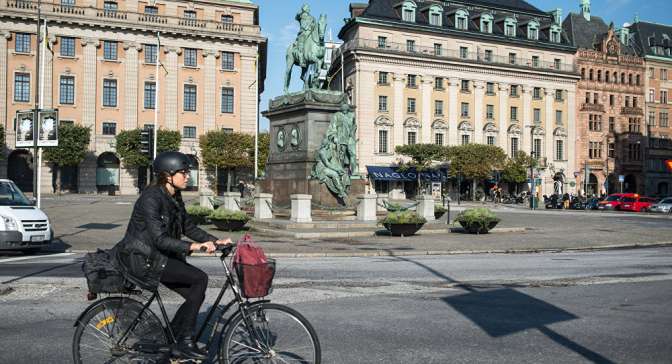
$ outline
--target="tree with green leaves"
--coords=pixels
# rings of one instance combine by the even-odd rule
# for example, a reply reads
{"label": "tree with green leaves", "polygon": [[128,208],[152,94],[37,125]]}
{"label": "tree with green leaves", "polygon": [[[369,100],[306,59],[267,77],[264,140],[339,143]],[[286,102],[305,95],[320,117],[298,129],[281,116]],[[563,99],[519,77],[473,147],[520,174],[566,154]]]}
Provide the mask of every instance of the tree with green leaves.
{"label": "tree with green leaves", "polygon": [[265,167],[268,159],[269,153],[270,139],[270,134],[267,132],[258,134],[258,161],[257,165],[258,167],[259,175],[264,175]]}
{"label": "tree with green leaves", "polygon": [[510,183],[515,184],[516,188],[516,195],[518,192],[518,185],[527,181],[529,168],[536,167],[537,161],[535,158],[528,155],[522,151],[518,151],[514,157],[507,160],[501,175],[503,181]]}
{"label": "tree with green leaves", "polygon": [[254,164],[254,136],[249,134],[239,133],[232,133],[224,131],[210,131],[200,137],[199,142],[202,155],[202,161],[206,167],[215,169],[215,186],[219,180],[219,173],[220,169],[224,169],[227,174],[227,182],[228,190],[231,191],[232,185],[232,172],[239,168],[253,168]]}
{"label": "tree with green leaves", "polygon": [[410,168],[415,168],[417,176],[417,185],[420,190],[421,186],[420,172],[431,168],[432,163],[443,160],[445,155],[445,149],[443,146],[435,144],[410,144],[408,145],[402,145],[396,146],[395,151],[396,153],[404,156],[410,159],[408,162],[402,163],[401,168],[402,170]]}
{"label": "tree with green leaves", "polygon": [[503,149],[494,145],[476,144],[467,144],[465,145],[453,146],[447,147],[445,156],[450,162],[450,172],[454,177],[457,173],[466,178],[472,180],[473,186],[471,191],[472,195],[472,199],[475,199],[475,191],[479,180],[490,178],[495,170],[501,170],[504,166],[507,156]]}
{"label": "tree with green leaves", "polygon": [[[149,157],[141,152],[141,135],[142,129],[122,130],[116,137],[116,150],[119,155],[124,167],[128,168],[139,167],[146,167],[150,165],[151,161]],[[178,151],[181,143],[181,134],[177,131],[159,129],[157,132],[157,154],[168,151]]]}
{"label": "tree with green leaves", "polygon": [[60,124],[58,127],[58,146],[44,148],[43,158],[47,161],[53,164],[56,174],[56,193],[61,193],[61,171],[62,167],[71,166],[78,166],[85,158],[89,147],[91,128],[70,124]]}

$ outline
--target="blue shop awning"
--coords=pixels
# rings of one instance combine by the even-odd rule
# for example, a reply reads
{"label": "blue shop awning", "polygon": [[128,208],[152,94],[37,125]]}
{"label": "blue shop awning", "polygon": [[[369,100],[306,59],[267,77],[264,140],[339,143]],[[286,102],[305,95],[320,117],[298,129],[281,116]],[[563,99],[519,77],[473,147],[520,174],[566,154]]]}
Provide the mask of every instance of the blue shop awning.
{"label": "blue shop awning", "polygon": [[[367,166],[367,169],[369,177],[374,180],[387,181],[417,181],[418,177],[418,174],[414,168],[410,168],[400,172],[398,167],[371,166]],[[429,169],[420,172],[420,179],[423,180],[435,182],[445,182],[447,179],[447,169]]]}

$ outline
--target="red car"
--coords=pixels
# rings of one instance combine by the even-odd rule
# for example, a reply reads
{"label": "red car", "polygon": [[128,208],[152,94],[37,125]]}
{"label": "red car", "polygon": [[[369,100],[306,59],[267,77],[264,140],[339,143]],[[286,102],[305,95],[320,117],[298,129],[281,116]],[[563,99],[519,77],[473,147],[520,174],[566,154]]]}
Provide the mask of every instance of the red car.
{"label": "red car", "polygon": [[621,198],[626,195],[625,194],[617,193],[616,194],[612,194],[607,197],[607,198],[603,200],[598,203],[598,210],[620,210],[621,202]]}
{"label": "red car", "polygon": [[639,194],[625,194],[621,199],[621,204],[620,209],[623,211],[628,211],[639,212],[648,210],[656,201],[655,199],[638,195]]}

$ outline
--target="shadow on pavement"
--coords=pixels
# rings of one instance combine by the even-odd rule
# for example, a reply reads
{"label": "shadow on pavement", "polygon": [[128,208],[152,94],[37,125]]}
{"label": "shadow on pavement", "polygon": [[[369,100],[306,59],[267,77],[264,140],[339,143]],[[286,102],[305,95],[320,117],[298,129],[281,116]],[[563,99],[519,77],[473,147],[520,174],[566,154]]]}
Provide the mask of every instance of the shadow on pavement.
{"label": "shadow on pavement", "polygon": [[484,289],[478,290],[473,286],[462,283],[426,265],[407,257],[395,256],[393,251],[389,251],[391,259],[402,261],[417,265],[434,275],[468,292],[460,295],[444,297],[442,300],[471,321],[493,338],[505,336],[531,329],[536,329],[554,342],[580,355],[590,362],[609,364],[614,362],[603,356],[552,330],[547,326],[555,323],[573,320],[579,317],[558,307],[511,288]]}

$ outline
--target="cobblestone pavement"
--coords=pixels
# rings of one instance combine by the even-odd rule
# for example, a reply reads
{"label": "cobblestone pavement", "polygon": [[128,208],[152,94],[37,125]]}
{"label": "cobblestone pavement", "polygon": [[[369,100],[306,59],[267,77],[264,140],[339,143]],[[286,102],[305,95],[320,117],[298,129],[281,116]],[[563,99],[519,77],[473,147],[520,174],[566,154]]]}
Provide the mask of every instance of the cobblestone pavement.
{"label": "cobblestone pavement", "polygon": [[[502,220],[497,227],[526,227],[526,232],[496,233],[477,236],[459,233],[428,234],[405,237],[375,236],[350,239],[313,239],[303,240],[252,233],[268,252],[275,254],[303,255],[374,255],[391,253],[424,254],[475,251],[524,251],[642,245],[672,243],[672,219],[668,216],[602,212],[529,210],[521,206],[489,205]],[[42,199],[42,207],[52,220],[58,241],[53,249],[79,251],[110,247],[122,238],[135,200],[138,196],[107,196],[75,195],[47,196]],[[226,232],[214,230],[212,225],[205,225],[205,229],[217,236],[239,238],[243,232]],[[477,205],[464,203],[460,206],[452,205],[451,218],[463,208]],[[188,194],[184,196],[187,203],[197,200],[197,194]]]}

